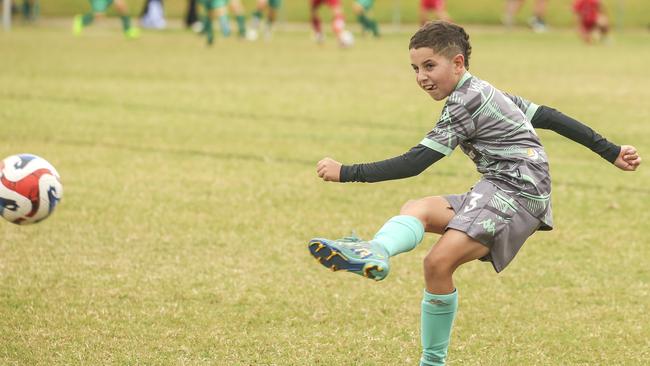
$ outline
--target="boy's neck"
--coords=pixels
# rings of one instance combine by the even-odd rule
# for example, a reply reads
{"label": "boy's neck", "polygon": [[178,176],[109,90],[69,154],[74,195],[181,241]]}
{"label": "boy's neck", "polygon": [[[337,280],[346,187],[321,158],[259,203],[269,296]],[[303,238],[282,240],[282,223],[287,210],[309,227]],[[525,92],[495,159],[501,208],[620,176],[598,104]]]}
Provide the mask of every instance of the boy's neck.
{"label": "boy's neck", "polygon": [[455,90],[456,90],[463,85],[466,80],[472,77],[468,70],[465,70],[463,74],[457,84],[455,88]]}

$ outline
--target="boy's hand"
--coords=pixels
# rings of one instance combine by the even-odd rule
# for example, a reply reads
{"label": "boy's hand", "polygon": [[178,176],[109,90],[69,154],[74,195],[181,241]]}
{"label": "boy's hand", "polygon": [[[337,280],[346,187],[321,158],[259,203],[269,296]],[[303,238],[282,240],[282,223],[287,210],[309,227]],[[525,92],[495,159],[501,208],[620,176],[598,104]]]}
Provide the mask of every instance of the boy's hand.
{"label": "boy's hand", "polygon": [[619,154],[614,163],[615,166],[622,170],[627,171],[633,171],[637,169],[641,162],[641,158],[634,147],[629,145],[622,145]]}
{"label": "boy's hand", "polygon": [[328,157],[321,160],[317,163],[317,172],[319,177],[326,181],[339,182],[341,169],[342,164]]}

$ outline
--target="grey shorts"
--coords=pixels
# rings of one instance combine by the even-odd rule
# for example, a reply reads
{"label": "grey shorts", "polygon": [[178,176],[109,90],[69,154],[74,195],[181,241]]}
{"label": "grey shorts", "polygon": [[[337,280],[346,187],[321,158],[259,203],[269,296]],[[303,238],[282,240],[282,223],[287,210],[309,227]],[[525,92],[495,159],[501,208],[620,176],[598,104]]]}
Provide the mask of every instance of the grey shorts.
{"label": "grey shorts", "polygon": [[526,240],[530,236],[541,226],[542,222],[517,203],[515,199],[492,183],[482,179],[468,193],[457,195],[448,195],[444,197],[456,213],[447,226],[447,229],[459,230],[488,247],[491,252],[480,260],[491,262],[496,272],[500,272],[510,263]]}

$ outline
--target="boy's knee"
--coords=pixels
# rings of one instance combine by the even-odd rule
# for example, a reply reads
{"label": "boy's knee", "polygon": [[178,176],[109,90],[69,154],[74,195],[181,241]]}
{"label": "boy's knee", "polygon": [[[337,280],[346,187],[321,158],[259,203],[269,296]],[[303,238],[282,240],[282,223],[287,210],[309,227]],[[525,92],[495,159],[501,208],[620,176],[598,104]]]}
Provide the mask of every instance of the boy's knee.
{"label": "boy's knee", "polygon": [[455,262],[452,258],[439,254],[433,251],[426,255],[423,261],[423,266],[425,277],[429,278],[446,277],[454,273],[455,266]]}

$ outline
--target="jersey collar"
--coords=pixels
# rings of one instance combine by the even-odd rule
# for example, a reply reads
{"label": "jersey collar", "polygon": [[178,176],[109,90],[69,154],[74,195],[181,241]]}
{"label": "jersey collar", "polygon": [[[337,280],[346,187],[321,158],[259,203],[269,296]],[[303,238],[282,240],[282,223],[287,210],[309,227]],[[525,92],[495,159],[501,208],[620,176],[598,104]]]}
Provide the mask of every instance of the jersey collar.
{"label": "jersey collar", "polygon": [[465,72],[457,84],[455,88],[455,90],[458,90],[465,82],[467,80],[473,76],[468,72],[470,71],[465,71]]}

